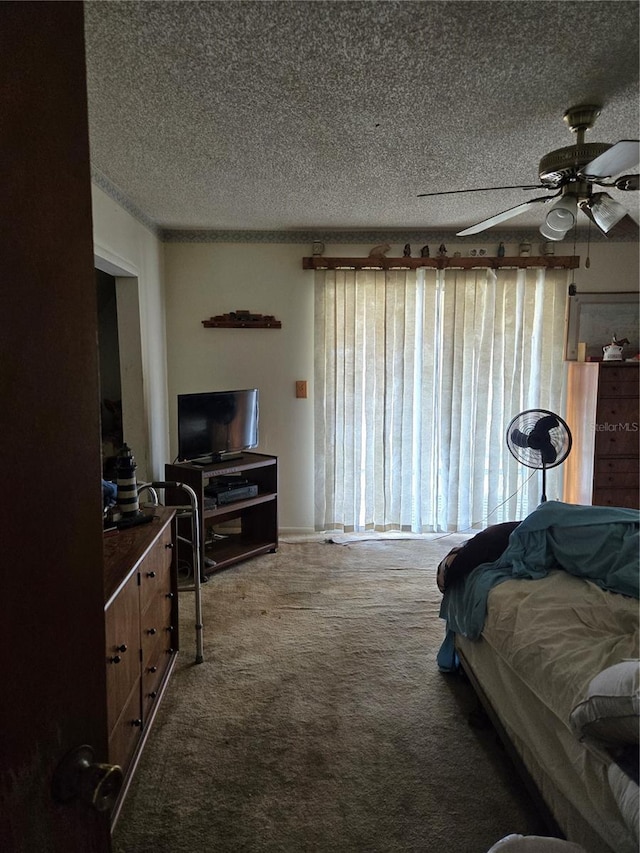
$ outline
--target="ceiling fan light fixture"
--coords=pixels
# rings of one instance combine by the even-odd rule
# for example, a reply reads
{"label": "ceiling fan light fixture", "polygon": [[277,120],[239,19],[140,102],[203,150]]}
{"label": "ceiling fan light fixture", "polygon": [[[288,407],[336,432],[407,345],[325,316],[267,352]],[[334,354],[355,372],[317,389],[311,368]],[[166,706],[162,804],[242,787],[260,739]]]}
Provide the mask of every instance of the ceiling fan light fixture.
{"label": "ceiling fan light fixture", "polygon": [[577,200],[575,195],[571,194],[565,194],[555,201],[546,216],[545,223],[550,229],[566,233],[575,224],[577,213]]}
{"label": "ceiling fan light fixture", "polygon": [[569,229],[560,231],[554,229],[549,227],[545,220],[542,224],[539,229],[540,234],[547,240],[556,241],[560,241],[564,239]]}
{"label": "ceiling fan light fixture", "polygon": [[545,239],[558,241],[564,239],[569,230],[573,227],[576,221],[577,213],[577,197],[573,194],[566,193],[556,200],[547,214],[544,221],[539,229],[541,234]]}
{"label": "ceiling fan light fixture", "polygon": [[603,232],[607,233],[619,223],[627,214],[626,208],[606,193],[595,193],[589,200],[589,206],[595,223]]}

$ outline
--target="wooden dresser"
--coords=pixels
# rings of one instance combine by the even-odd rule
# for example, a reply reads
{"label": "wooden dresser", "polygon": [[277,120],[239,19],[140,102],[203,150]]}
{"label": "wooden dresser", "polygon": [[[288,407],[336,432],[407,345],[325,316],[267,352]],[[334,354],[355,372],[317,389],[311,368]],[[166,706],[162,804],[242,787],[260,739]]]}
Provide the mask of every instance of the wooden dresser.
{"label": "wooden dresser", "polygon": [[567,388],[566,419],[573,436],[573,448],[565,463],[563,500],[569,503],[606,506],[640,507],[639,446],[640,431],[639,394],[640,363],[636,362],[567,362]]}
{"label": "wooden dresser", "polygon": [[109,741],[109,762],[121,766],[124,776],[124,783],[112,815],[112,824],[116,822],[124,798],[173,668],[178,650],[178,592],[174,553],[175,531],[175,509],[158,507],[146,511],[154,514],[153,522],[104,535],[106,664]]}

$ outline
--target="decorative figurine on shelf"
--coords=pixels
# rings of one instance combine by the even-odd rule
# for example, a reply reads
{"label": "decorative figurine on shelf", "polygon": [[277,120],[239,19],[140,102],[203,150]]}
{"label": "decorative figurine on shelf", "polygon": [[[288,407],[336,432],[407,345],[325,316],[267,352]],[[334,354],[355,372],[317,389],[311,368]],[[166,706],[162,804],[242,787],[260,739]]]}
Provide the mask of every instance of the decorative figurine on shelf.
{"label": "decorative figurine on shelf", "polygon": [[629,343],[629,339],[624,338],[619,341],[614,333],[611,343],[603,347],[603,354],[604,352],[603,361],[619,361],[623,360],[622,350],[624,345]]}
{"label": "decorative figurine on shelf", "polygon": [[117,478],[117,501],[123,515],[135,515],[139,509],[138,495],[135,471],[137,466],[131,450],[125,442],[118,455],[116,464]]}
{"label": "decorative figurine on shelf", "polygon": [[389,243],[384,243],[376,246],[371,249],[369,253],[369,257],[384,257],[390,249],[391,247]]}
{"label": "decorative figurine on shelf", "polygon": [[497,254],[498,257],[504,257],[505,255],[505,247],[503,242],[500,242],[498,247]]}
{"label": "decorative figurine on shelf", "polygon": [[117,481],[117,504],[121,514],[121,519],[115,524],[120,530],[150,521],[154,517],[140,511],[137,485],[135,471],[137,466],[131,450],[125,442],[119,453],[116,461]]}
{"label": "decorative figurine on shelf", "polygon": [[411,257],[411,247],[409,243],[408,243],[404,245],[403,256],[405,257]]}
{"label": "decorative figurine on shelf", "polygon": [[447,251],[446,247],[443,243],[439,245],[438,254],[440,257],[444,257],[447,255]]}
{"label": "decorative figurine on shelf", "polygon": [[428,245],[424,245],[421,250],[420,253],[421,257],[424,257],[429,258],[430,256],[430,252],[429,247]]}

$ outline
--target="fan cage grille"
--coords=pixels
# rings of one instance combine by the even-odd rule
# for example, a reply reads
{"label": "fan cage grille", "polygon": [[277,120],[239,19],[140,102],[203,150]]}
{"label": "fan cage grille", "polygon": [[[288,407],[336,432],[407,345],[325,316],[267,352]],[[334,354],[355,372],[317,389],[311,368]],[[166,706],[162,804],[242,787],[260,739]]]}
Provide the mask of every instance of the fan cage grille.
{"label": "fan cage grille", "polygon": [[[571,449],[572,443],[571,431],[567,424],[560,416],[553,412],[541,409],[531,409],[520,413],[513,418],[506,431],[506,441],[509,450],[516,460],[527,467],[534,469],[548,469],[560,465],[567,457]],[[557,457],[552,461],[545,462],[541,451],[532,447],[519,445],[515,442],[529,436],[541,419],[548,417],[556,418],[557,424],[548,430],[549,439]]]}

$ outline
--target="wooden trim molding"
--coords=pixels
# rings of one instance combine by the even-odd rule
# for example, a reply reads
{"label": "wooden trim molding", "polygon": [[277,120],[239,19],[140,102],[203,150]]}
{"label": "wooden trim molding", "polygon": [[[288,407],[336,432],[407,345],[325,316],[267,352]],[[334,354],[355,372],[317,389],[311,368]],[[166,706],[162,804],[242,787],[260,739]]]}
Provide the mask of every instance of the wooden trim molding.
{"label": "wooden trim molding", "polygon": [[450,257],[446,256],[430,258],[416,257],[389,258],[385,257],[374,257],[354,258],[348,257],[328,258],[320,256],[302,257],[302,267],[306,270],[337,269],[414,269],[425,267],[440,269],[511,268],[577,269],[581,261],[578,256],[552,256],[518,257]]}

